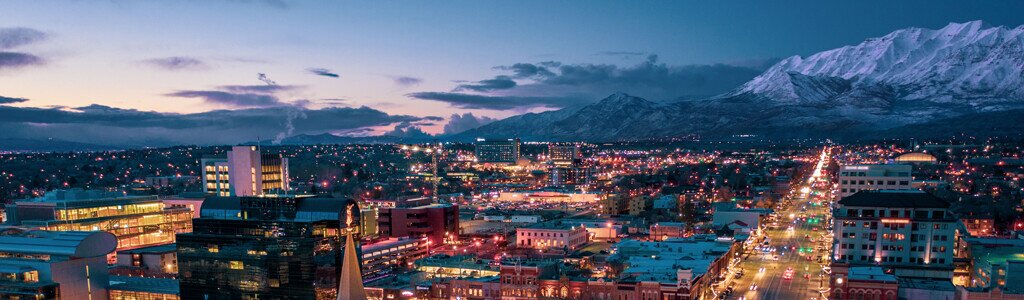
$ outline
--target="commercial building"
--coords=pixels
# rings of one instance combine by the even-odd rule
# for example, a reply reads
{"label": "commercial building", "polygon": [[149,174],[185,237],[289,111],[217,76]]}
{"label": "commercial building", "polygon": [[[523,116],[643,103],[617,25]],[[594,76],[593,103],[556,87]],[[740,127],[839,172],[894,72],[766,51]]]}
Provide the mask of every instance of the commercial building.
{"label": "commercial building", "polygon": [[663,242],[646,242],[634,240],[624,240],[613,247],[609,263],[615,265],[609,270],[621,270],[607,276],[592,277],[593,273],[581,271],[586,267],[564,263],[560,260],[534,259],[510,259],[502,261],[497,275],[492,276],[462,277],[433,280],[428,295],[414,294],[399,299],[411,299],[415,297],[430,299],[660,299],[668,300],[705,299],[711,298],[710,288],[716,279],[726,271],[727,265],[739,248],[737,244],[695,239],[673,239]]}
{"label": "commercial building", "polygon": [[152,277],[130,276],[110,276],[110,284],[109,288],[110,296],[110,300],[180,300],[180,290],[178,280],[173,278]]}
{"label": "commercial building", "polygon": [[390,238],[362,245],[362,273],[364,277],[370,278],[390,273],[394,269],[406,266],[427,255],[428,246],[425,239],[413,238],[403,237],[405,238]]}
{"label": "commercial building", "polygon": [[854,299],[898,300],[898,295],[899,285],[896,276],[886,273],[884,269],[880,267],[850,267],[846,279],[838,279],[837,288],[833,290],[830,299],[843,300]]}
{"label": "commercial building", "polygon": [[499,267],[488,260],[483,260],[471,255],[458,255],[454,256],[443,254],[439,254],[428,257],[415,261],[416,270],[423,272],[430,278],[459,278],[470,277],[474,278],[491,276],[495,276],[499,274]]}
{"label": "commercial building", "polygon": [[521,141],[517,138],[511,139],[477,139],[475,146],[475,151],[476,161],[480,163],[509,163],[514,164],[520,159],[520,153]]}
{"label": "commercial building", "polygon": [[163,201],[154,196],[125,196],[119,193],[90,190],[72,189],[51,191],[42,197],[16,202],[7,206],[7,224],[12,225],[56,231],[106,231],[116,236],[118,241],[117,247],[118,251],[143,247],[174,243],[176,233],[183,233],[192,231],[192,211],[186,207],[167,207]]}
{"label": "commercial building", "polygon": [[5,228],[0,231],[0,298],[7,299],[107,299],[109,285],[106,256],[114,251],[117,244],[116,236],[102,231],[83,232],[28,230],[17,228]]}
{"label": "commercial building", "polygon": [[572,193],[553,191],[527,191],[523,192],[502,192],[498,195],[496,200],[500,201],[519,202],[563,203],[593,203],[597,202],[603,198],[603,194],[595,193]]}
{"label": "commercial building", "polygon": [[764,219],[771,214],[772,210],[764,208],[742,208],[738,206],[733,202],[718,202],[713,204],[714,211],[712,217],[712,223],[715,228],[720,228],[728,224],[734,223],[738,221],[748,225],[752,228],[760,228]]}
{"label": "commercial building", "polygon": [[267,194],[284,194],[290,190],[289,186],[288,159],[279,154],[263,154],[256,146],[235,146],[223,157],[204,157],[201,161],[203,184],[204,191],[209,195],[220,196],[257,196]]}
{"label": "commercial building", "polygon": [[551,162],[556,165],[572,165],[576,161],[583,158],[579,145],[575,144],[560,144],[552,143],[548,145],[548,157]]}
{"label": "commercial building", "polygon": [[686,223],[678,222],[659,222],[649,227],[649,240],[662,241],[672,238],[680,238],[689,236]]}
{"label": "commercial building", "polygon": [[[342,231],[351,229],[358,232],[359,207],[354,200],[291,196],[266,196],[262,197],[215,197],[207,199],[202,208],[201,218],[195,220],[193,233],[178,234],[178,264],[182,299],[253,299],[257,297],[268,299],[334,299],[337,293],[340,273],[344,266],[341,260],[345,244],[341,240]],[[358,264],[358,256],[352,259]]]}
{"label": "commercial building", "polygon": [[456,239],[459,233],[459,206],[445,203],[408,207],[382,208],[378,210],[378,232],[381,237],[409,237],[420,238],[427,237],[430,243],[437,245]]}
{"label": "commercial building", "polygon": [[620,299],[624,296],[628,299],[705,299],[712,296],[709,290],[719,276],[727,271],[729,263],[741,249],[738,243],[715,241],[712,236],[700,236],[686,239],[673,238],[657,242],[626,239],[614,245],[609,263],[623,269],[618,276],[618,282],[635,282],[638,286],[631,290],[618,290],[614,284],[602,289],[591,287],[593,293],[597,293],[600,299]]}
{"label": "commercial building", "polygon": [[882,267],[888,273],[900,277],[949,279],[953,277],[955,234],[957,222],[948,209],[950,204],[926,192],[905,190],[901,191],[862,191],[840,200],[838,207],[834,209],[834,231],[832,273],[832,289],[840,288],[849,268],[864,266]]}
{"label": "commercial building", "polygon": [[111,272],[118,275],[135,276],[160,277],[172,277],[178,274],[177,255],[177,247],[174,243],[164,245],[154,246],[121,251],[117,252],[117,261]]}
{"label": "commercial building", "polygon": [[1024,240],[1018,239],[988,238],[967,238],[965,242],[969,245],[967,257],[971,259],[969,277],[965,285],[975,291],[986,291],[997,289],[1009,294],[1020,294],[1024,298]]}
{"label": "commercial building", "polygon": [[572,186],[590,184],[591,182],[591,169],[580,166],[554,166],[549,169],[548,180],[550,186],[560,187],[565,186]]}
{"label": "commercial building", "polygon": [[912,177],[912,166],[904,164],[883,164],[879,165],[850,165],[842,166],[839,172],[839,194],[840,198],[849,196],[861,190],[903,190],[914,189],[911,185]]}
{"label": "commercial building", "polygon": [[530,226],[516,228],[516,245],[521,248],[528,248],[544,250],[551,249],[573,250],[581,246],[589,241],[589,235],[585,227],[577,224],[557,220],[539,223]]}

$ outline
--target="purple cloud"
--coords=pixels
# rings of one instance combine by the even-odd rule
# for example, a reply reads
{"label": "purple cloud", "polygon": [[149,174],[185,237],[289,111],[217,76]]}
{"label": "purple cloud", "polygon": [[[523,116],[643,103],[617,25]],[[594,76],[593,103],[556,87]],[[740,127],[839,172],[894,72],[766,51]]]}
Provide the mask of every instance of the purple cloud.
{"label": "purple cloud", "polygon": [[156,58],[145,60],[143,62],[153,66],[168,70],[176,71],[181,70],[195,70],[204,69],[210,67],[204,61],[191,57],[174,56],[172,57]]}

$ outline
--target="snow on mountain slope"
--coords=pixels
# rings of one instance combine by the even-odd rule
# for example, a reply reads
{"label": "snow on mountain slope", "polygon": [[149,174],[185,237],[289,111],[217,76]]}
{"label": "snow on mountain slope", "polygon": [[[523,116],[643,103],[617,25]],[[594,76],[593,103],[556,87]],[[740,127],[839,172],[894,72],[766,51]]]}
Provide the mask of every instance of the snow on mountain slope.
{"label": "snow on mountain slope", "polygon": [[[1024,108],[1024,28],[988,27],[979,21],[952,23],[941,29],[908,28],[895,31],[882,37],[868,39],[859,44],[821,52],[807,57],[793,56],[779,62],[760,75],[730,93],[706,99],[691,99],[669,104],[662,104],[619,93],[587,106],[543,113],[522,115],[495,122],[467,132],[466,136],[515,136],[538,139],[602,141],[691,135],[720,136],[739,134],[755,134],[778,137],[862,137],[897,128],[915,128],[913,124],[936,124],[942,120],[959,120],[974,115],[1003,115],[990,113]],[[972,128],[984,128],[988,123]]]}
{"label": "snow on mountain slope", "polygon": [[805,103],[825,100],[821,95],[808,97],[799,93],[799,80],[794,80],[794,76],[829,77],[849,80],[853,86],[881,85],[897,88],[900,99],[944,102],[968,100],[975,103],[1024,99],[1024,91],[1020,88],[1024,82],[1024,26],[1011,29],[1004,27],[985,27],[981,20],[964,23],[952,23],[939,30],[916,28],[898,30],[882,37],[869,39],[859,44],[821,52],[805,58],[794,56],[779,62],[764,73],[741,87],[735,94],[746,93],[760,95],[781,103]]}

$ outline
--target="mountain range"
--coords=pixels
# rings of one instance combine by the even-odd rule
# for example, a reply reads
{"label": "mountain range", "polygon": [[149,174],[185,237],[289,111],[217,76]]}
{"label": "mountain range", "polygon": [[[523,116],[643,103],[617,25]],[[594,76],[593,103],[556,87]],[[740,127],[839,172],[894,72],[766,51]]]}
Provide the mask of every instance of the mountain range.
{"label": "mountain range", "polygon": [[[1021,133],[1013,129],[1021,117],[1013,112],[1024,107],[1024,28],[989,27],[979,20],[965,23],[952,23],[940,29],[906,28],[854,45],[820,52],[807,57],[793,56],[780,61],[755,78],[730,92],[710,98],[657,102],[622,93],[616,93],[591,105],[515,116],[455,135],[452,138],[465,140],[473,137],[516,136],[527,139],[604,141],[691,136],[721,137],[742,134],[759,135],[780,138],[823,137],[840,138],[861,138],[907,136],[940,136],[962,131],[974,134]],[[965,120],[975,121],[973,126],[960,128],[955,126]]]}

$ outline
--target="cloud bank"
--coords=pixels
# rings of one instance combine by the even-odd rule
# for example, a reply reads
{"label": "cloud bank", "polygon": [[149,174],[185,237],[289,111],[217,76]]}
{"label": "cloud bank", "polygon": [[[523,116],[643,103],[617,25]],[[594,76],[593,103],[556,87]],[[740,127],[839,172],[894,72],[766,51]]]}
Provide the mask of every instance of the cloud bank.
{"label": "cloud bank", "polygon": [[[492,68],[503,73],[492,78],[458,85],[450,92],[419,92],[407,94],[410,98],[444,102],[453,107],[472,109],[507,110],[524,110],[537,107],[560,108],[593,102],[615,92],[625,92],[658,101],[674,101],[681,98],[706,97],[728,92],[758,75],[764,70],[760,67],[728,65],[724,64],[672,66],[659,61],[658,55],[648,55],[646,59],[636,65],[624,67],[610,64],[570,64],[554,61],[531,63],[522,62]],[[609,52],[608,55],[639,55],[639,52]]]}

